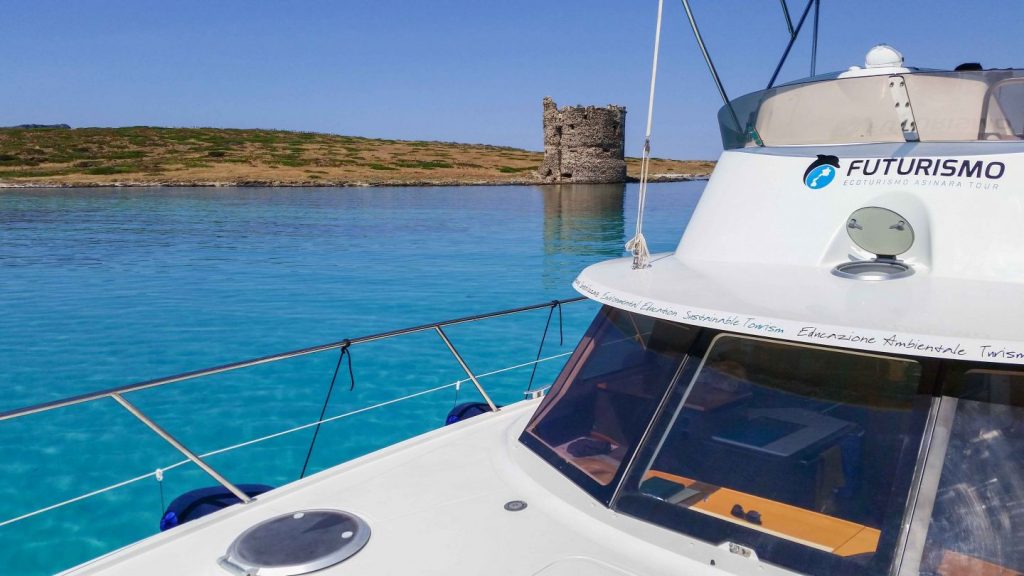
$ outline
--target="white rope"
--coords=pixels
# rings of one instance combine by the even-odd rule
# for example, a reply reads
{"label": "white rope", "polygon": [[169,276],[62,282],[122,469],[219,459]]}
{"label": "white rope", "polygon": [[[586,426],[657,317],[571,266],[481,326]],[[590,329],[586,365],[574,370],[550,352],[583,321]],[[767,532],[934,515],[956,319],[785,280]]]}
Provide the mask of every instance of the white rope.
{"label": "white rope", "polygon": [[155,473],[149,473],[144,475],[133,478],[63,501],[17,517],[0,522],[1,527],[65,506],[124,486],[146,479],[155,475]]}
{"label": "white rope", "polygon": [[644,269],[650,267],[650,252],[645,238],[642,231],[649,171],[651,146],[650,142],[652,130],[656,79],[657,72],[663,9],[664,0],[659,0],[650,87],[646,130],[641,165],[640,183],[638,197],[638,211],[635,236],[624,247],[633,254],[633,269]]}
{"label": "white rope", "polygon": [[[309,423],[254,439],[211,451],[200,455],[202,459],[228,452],[300,431],[320,424],[334,421],[393,404],[453,387],[458,387],[471,380],[467,378],[433,388],[421,391],[374,405]],[[148,473],[116,483],[0,522],[0,528],[86,499],[153,477],[159,481],[163,480],[164,473],[190,463],[190,460],[186,459]],[[477,375],[478,379],[491,376],[570,355],[571,351]]]}

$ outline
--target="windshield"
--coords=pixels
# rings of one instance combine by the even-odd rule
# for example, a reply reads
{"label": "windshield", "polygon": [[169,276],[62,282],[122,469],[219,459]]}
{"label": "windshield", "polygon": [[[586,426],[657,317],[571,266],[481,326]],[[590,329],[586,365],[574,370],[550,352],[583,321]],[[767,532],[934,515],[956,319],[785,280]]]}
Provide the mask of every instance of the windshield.
{"label": "windshield", "polygon": [[724,147],[728,149],[762,145],[769,146],[848,144],[857,143],[900,142],[916,139],[927,142],[970,141],[1018,141],[1024,138],[1024,70],[989,70],[964,72],[922,72],[834,79],[781,86],[743,96],[731,102],[741,127],[726,106],[719,111],[719,121]]}
{"label": "windshield", "polygon": [[623,466],[637,446],[655,411],[678,372],[684,358],[685,348],[698,329],[665,322],[607,307],[590,328],[523,436],[524,441],[546,456],[557,467],[599,499],[607,502]]}
{"label": "windshield", "polygon": [[948,576],[987,574],[1010,576],[1024,573],[1024,372],[970,369],[958,377],[949,379],[942,401],[952,409],[953,419],[949,426],[948,447],[935,459],[942,464],[938,488],[923,504],[933,506],[931,517],[925,519],[927,535],[920,573]]}
{"label": "windshield", "polygon": [[[917,361],[724,334],[716,336],[652,450],[628,482],[622,509],[711,542],[730,542],[754,549],[760,558],[804,573],[865,574],[871,566],[888,566],[894,554],[930,402],[929,395],[920,393],[922,368]],[[651,498],[673,505],[661,506]]]}
{"label": "windshield", "polygon": [[870,353],[754,337],[671,322],[604,307],[520,439],[589,494],[618,511],[719,547],[747,551],[761,561],[804,574],[835,576],[927,575],[931,576],[1024,575],[1024,367]]}

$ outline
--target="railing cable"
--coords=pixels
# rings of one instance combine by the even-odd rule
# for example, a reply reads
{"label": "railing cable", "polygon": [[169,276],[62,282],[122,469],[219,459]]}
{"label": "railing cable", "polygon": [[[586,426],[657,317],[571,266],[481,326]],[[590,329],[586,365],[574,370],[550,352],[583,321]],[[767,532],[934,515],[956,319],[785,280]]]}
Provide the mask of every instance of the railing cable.
{"label": "railing cable", "polygon": [[343,359],[348,358],[348,368],[350,379],[350,391],[354,390],[355,384],[350,348],[351,343],[347,340],[343,342],[339,355],[322,408],[321,412],[310,443],[299,478],[304,478],[311,457],[320,428],[320,423],[323,419],[327,410],[341,364]]}
{"label": "railing cable", "polygon": [[[135,483],[149,478],[154,476],[156,472],[151,472],[146,474],[128,479],[84,494],[50,505],[43,508],[14,517],[0,522],[0,528],[71,504]],[[190,461],[185,460],[180,463],[185,464]]]}

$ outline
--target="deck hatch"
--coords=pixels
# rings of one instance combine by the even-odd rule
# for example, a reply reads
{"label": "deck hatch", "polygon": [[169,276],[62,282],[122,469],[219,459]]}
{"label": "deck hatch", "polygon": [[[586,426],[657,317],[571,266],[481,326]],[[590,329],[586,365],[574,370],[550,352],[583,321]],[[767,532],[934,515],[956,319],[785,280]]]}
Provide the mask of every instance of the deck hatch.
{"label": "deck hatch", "polygon": [[906,218],[891,210],[881,207],[871,206],[861,208],[852,213],[848,219],[846,229],[851,241],[860,248],[875,255],[874,259],[845,262],[838,265],[833,269],[833,274],[840,277],[864,280],[885,280],[905,277],[913,274],[913,268],[895,257],[906,252],[913,246],[915,238],[914,230]]}
{"label": "deck hatch", "polygon": [[294,576],[308,573],[340,563],[358,552],[368,541],[371,532],[368,524],[359,517],[342,511],[321,509],[294,512],[272,518],[249,528],[233,541],[224,557],[219,559],[219,564],[233,574],[249,576]]}

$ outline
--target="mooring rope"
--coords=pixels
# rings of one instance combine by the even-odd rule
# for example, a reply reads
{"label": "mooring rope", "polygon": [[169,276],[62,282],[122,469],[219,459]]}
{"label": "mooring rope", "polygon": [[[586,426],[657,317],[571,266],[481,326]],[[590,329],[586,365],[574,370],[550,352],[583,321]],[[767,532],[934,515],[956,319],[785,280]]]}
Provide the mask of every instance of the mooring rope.
{"label": "mooring rope", "polygon": [[[324,424],[390,405],[450,388],[469,382],[467,378],[362,408],[281,431],[207,452],[199,455],[203,459],[229,452]],[[192,461],[185,459],[149,473],[141,475],[94,490],[0,522],[0,528],[112,491],[160,475],[161,481],[166,472],[189,464]],[[571,352],[562,353],[477,375],[479,379],[521,368],[540,362],[545,362],[568,356]]]}
{"label": "mooring rope", "polygon": [[645,238],[642,231],[649,171],[654,100],[660,41],[664,0],[659,0],[650,86],[647,120],[643,151],[642,155],[640,181],[638,196],[638,211],[635,236],[624,247],[633,254],[633,269],[644,269],[650,266],[650,252]]}
{"label": "mooring rope", "polygon": [[306,472],[315,444],[320,428],[320,422],[324,418],[334,387],[339,370],[343,359],[348,358],[348,368],[350,379],[350,391],[354,390],[355,384],[350,348],[351,342],[347,339],[342,342],[339,355],[322,408],[318,422],[315,428],[299,478],[303,478]]}
{"label": "mooring rope", "polygon": [[559,345],[564,346],[564,339],[563,320],[561,302],[557,300],[553,300],[540,343],[526,391],[532,390],[532,386],[536,373],[539,361],[554,312],[557,307],[559,316]]}

